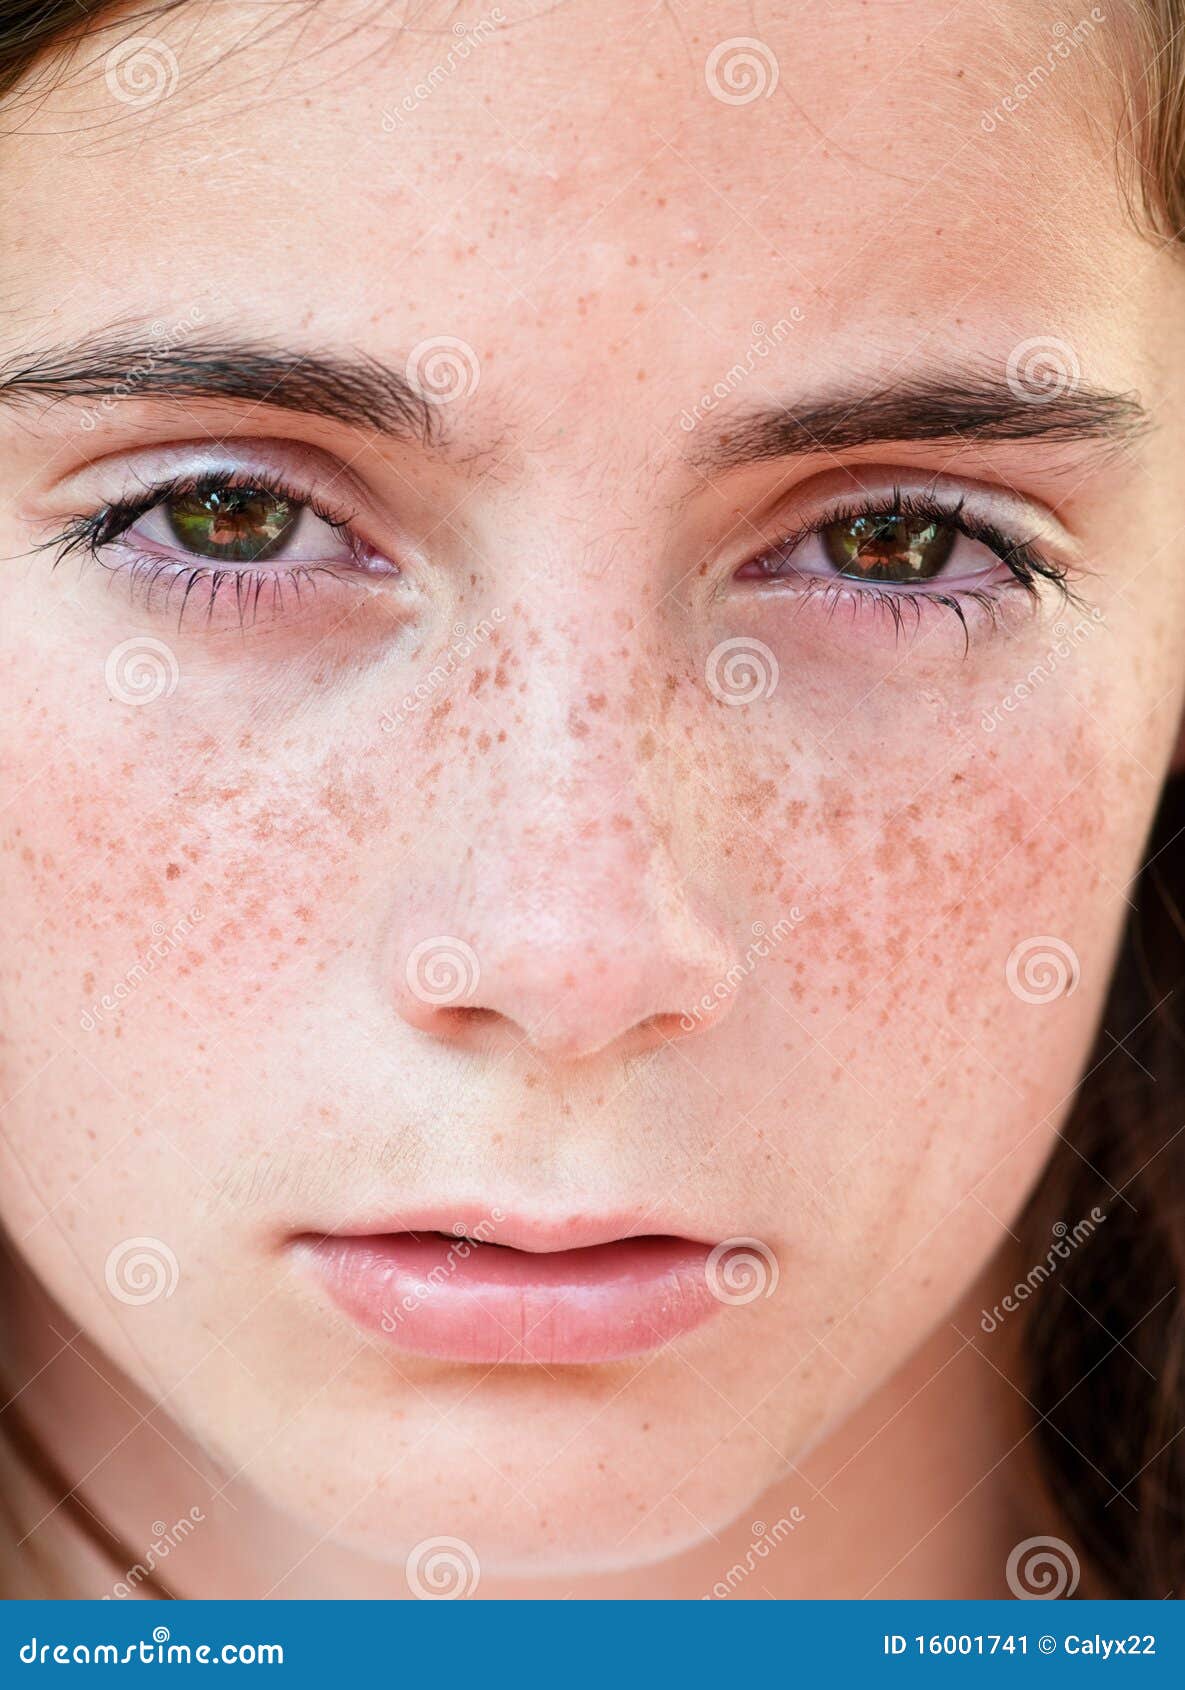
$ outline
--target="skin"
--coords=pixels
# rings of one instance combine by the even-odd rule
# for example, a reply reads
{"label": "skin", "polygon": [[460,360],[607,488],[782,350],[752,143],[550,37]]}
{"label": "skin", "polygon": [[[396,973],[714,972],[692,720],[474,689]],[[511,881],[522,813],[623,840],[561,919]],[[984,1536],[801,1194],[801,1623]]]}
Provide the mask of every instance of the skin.
{"label": "skin", "polygon": [[[142,109],[113,100],[91,52],[1,148],[0,358],[129,323],[197,323],[308,351],[354,347],[399,367],[425,338],[455,336],[477,356],[477,388],[441,409],[444,453],[269,407],[123,396],[86,427],[82,399],[0,410],[5,897],[1,1217],[10,1239],[11,1377],[64,1464],[134,1546],[196,1505],[205,1518],[167,1568],[186,1595],[405,1595],[407,1552],[442,1534],[473,1546],[486,1594],[702,1595],[775,1519],[805,1516],[734,1595],[999,1595],[1010,1545],[1059,1521],[1032,1481],[1015,1326],[985,1335],[978,1315],[1031,1266],[1011,1259],[1016,1219],[1048,1159],[1100,1016],[1132,879],[1181,721],[1182,285],[1176,258],[1131,224],[1109,146],[1116,44],[1102,25],[1012,121],[981,120],[1049,46],[1052,20],[1030,4],[801,6],[755,25],[747,8],[566,5],[502,29],[417,99],[452,38],[452,14],[403,37],[331,0],[251,46],[252,7],[179,14],[152,27],[182,67],[174,92]],[[778,1261],[778,1286],[649,1357],[588,1368],[471,1368],[399,1355],[344,1321],[290,1254],[290,1236],[444,1197],[552,1219],[615,1214],[699,1239],[759,1238]],[[133,600],[125,577],[32,551],[169,447],[219,439],[343,487],[371,546],[404,564],[398,582],[335,584],[246,630]],[[898,631],[866,601],[827,606],[735,572],[841,491],[925,484],[938,475],[1040,530],[1081,602],[1007,590],[992,619],[928,606]],[[1035,335],[1071,348],[1085,386],[1137,394],[1153,425],[1130,444],[945,441],[704,467],[701,459],[756,404],[887,384],[952,360],[994,372]],[[460,936],[481,962],[468,1017],[435,1010],[406,988],[408,953],[434,935]],[[712,97],[702,67],[716,43],[757,33],[779,61],[778,87],[745,105]],[[162,1240],[179,1264],[174,1293],[137,1306],[110,1295],[104,1264],[126,1238]],[[760,640],[779,667],[770,697],[732,707],[706,685],[711,654],[726,639]],[[145,706],[113,697],[104,668],[115,647],[148,637],[169,647],[178,684]],[[1008,957],[1041,935],[1073,951],[1076,988],[1043,1003],[1008,986]],[[29,1528],[90,1595],[112,1579],[41,1498],[20,1493]],[[439,662],[456,626],[493,632],[391,730],[382,721]],[[196,910],[188,932],[114,1010],[82,1024],[163,929]],[[690,431],[678,421],[782,318],[788,333]],[[736,983],[700,1018],[686,1011],[734,970]],[[754,924],[791,929],[753,961]]]}

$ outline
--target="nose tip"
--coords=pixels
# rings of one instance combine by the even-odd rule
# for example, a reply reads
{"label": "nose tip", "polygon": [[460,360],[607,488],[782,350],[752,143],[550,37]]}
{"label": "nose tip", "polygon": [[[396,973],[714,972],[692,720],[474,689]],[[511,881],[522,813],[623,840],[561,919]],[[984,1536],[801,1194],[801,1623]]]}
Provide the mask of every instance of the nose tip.
{"label": "nose tip", "polygon": [[[624,950],[616,955],[590,944],[576,957],[569,946],[525,945],[484,953],[464,939],[449,934],[418,941],[408,952],[396,996],[401,1017],[417,1030],[450,1042],[525,1046],[542,1058],[556,1062],[581,1061],[613,1049],[619,1055],[636,1054],[706,1029],[709,1022],[691,1011],[714,981],[725,977],[730,963],[721,946],[701,933],[698,942],[675,953],[665,946],[643,958]],[[710,1020],[717,1026],[728,1007],[725,1002]]]}

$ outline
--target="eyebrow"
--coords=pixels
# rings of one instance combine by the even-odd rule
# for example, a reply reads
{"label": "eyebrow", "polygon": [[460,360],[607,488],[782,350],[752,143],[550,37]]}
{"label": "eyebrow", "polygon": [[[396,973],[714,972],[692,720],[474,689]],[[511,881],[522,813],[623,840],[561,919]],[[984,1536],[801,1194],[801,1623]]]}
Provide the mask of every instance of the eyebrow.
{"label": "eyebrow", "polygon": [[[441,441],[440,407],[424,396],[400,369],[361,352],[300,352],[261,341],[190,338],[177,345],[129,334],[97,337],[72,345],[46,349],[30,360],[0,363],[0,403],[18,403],[40,398],[120,401],[135,397],[228,401],[284,409],[433,446]],[[816,455],[887,443],[1031,441],[1035,443],[1122,442],[1135,438],[1148,427],[1148,415],[1135,394],[1111,392],[1073,380],[1052,395],[1034,382],[1027,392],[1020,376],[1009,382],[990,371],[961,368],[865,390],[852,386],[829,395],[742,412],[706,448],[693,454],[702,469],[718,470],[775,458]]]}
{"label": "eyebrow", "polygon": [[877,444],[916,442],[1121,442],[1135,438],[1148,427],[1148,415],[1135,394],[1111,392],[1078,382],[1053,393],[987,372],[958,370],[904,381],[870,391],[849,390],[795,404],[776,405],[743,413],[696,458],[706,467],[724,468],[771,458],[842,451]]}
{"label": "eyebrow", "polygon": [[137,397],[244,402],[311,415],[430,445],[437,441],[440,430],[439,407],[424,397],[401,371],[368,355],[350,352],[299,352],[256,341],[231,342],[194,338],[172,345],[132,336],[92,338],[74,346],[51,348],[24,362],[0,363],[0,402],[18,403],[36,399],[124,400]]}

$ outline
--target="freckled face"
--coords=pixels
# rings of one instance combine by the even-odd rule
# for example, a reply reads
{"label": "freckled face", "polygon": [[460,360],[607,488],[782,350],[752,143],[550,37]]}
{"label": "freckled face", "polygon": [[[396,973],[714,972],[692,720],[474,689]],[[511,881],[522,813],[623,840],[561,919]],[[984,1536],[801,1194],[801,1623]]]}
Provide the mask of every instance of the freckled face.
{"label": "freckled face", "polygon": [[[363,67],[324,6],[314,70],[268,43],[195,75],[235,34],[178,33],[179,85],[157,108],[126,107],[84,76],[54,97],[33,136],[5,142],[4,356],[76,340],[135,315],[177,345],[228,330],[299,350],[358,349],[436,387],[435,449],[287,409],[150,398],[40,405],[0,423],[7,768],[3,1219],[70,1316],[230,1466],[316,1530],[387,1557],[432,1534],[464,1537],[490,1569],[641,1563],[734,1516],[908,1354],[985,1262],[1040,1171],[1099,1014],[1129,882],[1177,725],[1183,586],[1165,535],[1180,526],[1178,276],[1126,226],[1104,159],[1073,126],[1075,63],[1018,124],[982,124],[1001,92],[954,67],[992,62],[999,8],[968,7],[926,45],[913,7],[815,7],[768,31],[757,98],[736,100],[713,49],[750,31],[747,13],[702,5],[680,41],[661,12],[588,6],[474,43],[423,91],[440,54],[406,40]],[[757,1239],[764,1290],[656,1353],[604,1366],[477,1369],[407,1356],[347,1325],[293,1261],[291,1237],[441,1202],[711,1241]],[[1157,428],[1131,450],[949,440],[722,462],[752,407],[953,361],[996,373],[1034,336],[1086,384],[1141,394]],[[220,581],[169,564],[186,538],[234,550],[235,513],[157,512],[84,566],[31,548],[143,486],[211,466],[321,509],[296,566],[263,554]],[[831,579],[844,546],[864,562],[933,543],[898,507],[926,490],[1037,549],[1050,568],[1027,591],[982,541],[963,537],[949,585]],[[175,1289],[150,1301],[120,1293],[120,1249],[143,1239]],[[1050,37],[1026,5],[1010,34],[1037,63]],[[841,517],[860,500],[881,512],[877,555]],[[786,566],[782,539],[832,523]],[[276,76],[299,98],[255,97]]]}

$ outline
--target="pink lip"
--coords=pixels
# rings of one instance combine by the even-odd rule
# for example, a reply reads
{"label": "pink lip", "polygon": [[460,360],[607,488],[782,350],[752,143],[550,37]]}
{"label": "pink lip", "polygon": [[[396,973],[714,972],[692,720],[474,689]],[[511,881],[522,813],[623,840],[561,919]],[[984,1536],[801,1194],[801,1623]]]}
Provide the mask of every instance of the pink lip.
{"label": "pink lip", "polygon": [[[706,1268],[709,1246],[676,1236],[605,1236],[605,1228],[483,1223],[451,1214],[446,1232],[417,1219],[416,1229],[359,1235],[325,1235],[299,1240],[299,1249],[339,1307],[363,1328],[377,1332],[405,1351],[454,1361],[487,1364],[588,1364],[612,1361],[652,1351],[707,1320],[723,1306],[711,1293]],[[475,1227],[469,1238],[455,1235],[457,1225]]]}

